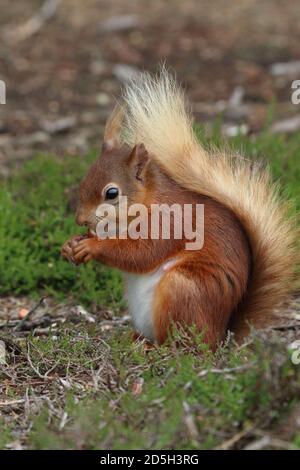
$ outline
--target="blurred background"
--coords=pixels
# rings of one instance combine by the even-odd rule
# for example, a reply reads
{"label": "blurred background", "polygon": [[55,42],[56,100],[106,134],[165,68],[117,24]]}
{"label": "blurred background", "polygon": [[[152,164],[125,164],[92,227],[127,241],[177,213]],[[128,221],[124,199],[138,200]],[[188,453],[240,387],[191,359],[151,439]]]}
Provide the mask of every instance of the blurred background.
{"label": "blurred background", "polygon": [[99,146],[104,123],[122,84],[142,70],[154,70],[160,61],[165,61],[185,87],[193,104],[196,119],[210,126],[221,115],[221,130],[226,136],[256,133],[272,120],[271,132],[292,132],[300,128],[299,108],[291,103],[291,82],[300,77],[300,3],[293,0],[168,0],[138,0],[25,0],[21,1],[1,0],[0,19],[0,79],[5,81],[7,89],[6,105],[0,105],[0,173],[5,174],[12,163],[18,162],[38,152],[83,154],[91,147]]}
{"label": "blurred background", "polygon": [[[173,345],[149,353],[138,345],[132,347],[130,319],[127,313],[120,273],[99,263],[76,267],[60,257],[61,245],[72,235],[81,231],[75,224],[74,211],[79,181],[100,148],[104,125],[123,84],[144,70],[155,71],[159,62],[165,62],[185,88],[192,103],[196,121],[204,125],[204,130],[196,127],[204,141],[218,145],[225,136],[234,149],[266,160],[289,198],[300,208],[300,104],[292,104],[292,82],[300,79],[300,1],[294,0],[0,0],[0,449],[252,449],[300,449],[299,354],[300,326],[300,293],[280,313],[282,325],[259,336],[254,334],[239,348],[234,348],[230,335],[215,356],[206,353],[199,336],[192,345],[185,336],[182,349]],[[6,82],[6,104],[1,104],[1,85]]]}

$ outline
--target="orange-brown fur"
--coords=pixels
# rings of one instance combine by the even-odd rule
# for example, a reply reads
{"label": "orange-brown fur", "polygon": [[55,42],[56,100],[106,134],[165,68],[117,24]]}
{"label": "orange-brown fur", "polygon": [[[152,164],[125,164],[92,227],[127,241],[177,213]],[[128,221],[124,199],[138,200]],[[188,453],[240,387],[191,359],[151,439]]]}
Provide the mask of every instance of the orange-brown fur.
{"label": "orange-brown fur", "polygon": [[[77,263],[93,259],[128,272],[146,273],[155,269],[168,259],[176,256],[179,260],[163,278],[158,287],[153,310],[156,341],[161,344],[166,338],[171,324],[196,325],[199,331],[203,331],[205,340],[213,347],[224,337],[231,314],[241,301],[246,290],[251,267],[251,256],[249,246],[241,224],[230,210],[210,198],[185,190],[162,172],[154,162],[148,163],[144,171],[142,184],[134,179],[130,183],[127,179],[132,161],[129,150],[125,147],[112,157],[111,152],[104,152],[100,159],[95,163],[80,186],[81,202],[76,220],[81,224],[93,224],[93,210],[100,202],[101,189],[107,182],[102,180],[104,174],[109,180],[116,181],[123,187],[129,185],[127,192],[130,196],[131,201],[144,203],[150,209],[150,204],[155,203],[204,204],[204,247],[198,251],[185,251],[186,239],[179,240],[171,239],[146,240],[116,239],[99,240],[95,237],[86,239],[74,248],[74,258]],[[117,163],[116,169],[113,163],[114,158]]]}
{"label": "orange-brown fur", "polygon": [[81,185],[77,222],[94,231],[97,223],[95,209],[103,202],[102,189],[112,181],[122,188],[122,193],[128,197],[128,203],[143,203],[150,209],[151,203],[205,204],[204,247],[198,251],[185,251],[186,239],[152,240],[113,239],[99,240],[95,236],[79,240],[75,237],[65,243],[62,249],[63,256],[79,264],[93,259],[127,272],[146,273],[153,271],[171,258],[177,261],[164,275],[156,288],[152,309],[156,342],[160,344],[165,340],[172,324],[195,325],[213,350],[224,337],[229,325],[240,340],[249,332],[249,326],[262,327],[270,324],[273,310],[286,298],[292,286],[293,275],[295,230],[287,215],[286,205],[282,203],[268,173],[243,159],[220,152],[208,153],[198,143],[193,135],[191,121],[181,92],[163,70],[162,77],[156,81],[146,75],[136,84],[130,85],[125,94],[124,103],[116,108],[107,124],[102,155],[91,168]]}

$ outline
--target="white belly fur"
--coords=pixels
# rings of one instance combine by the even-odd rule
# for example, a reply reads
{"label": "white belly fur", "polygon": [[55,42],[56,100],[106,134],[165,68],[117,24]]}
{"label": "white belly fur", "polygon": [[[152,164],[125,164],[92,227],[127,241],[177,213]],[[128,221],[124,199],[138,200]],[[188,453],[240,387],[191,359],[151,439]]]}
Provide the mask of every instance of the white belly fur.
{"label": "white belly fur", "polygon": [[152,308],[153,300],[155,293],[155,289],[161,278],[165,273],[162,267],[152,272],[145,274],[126,273],[125,278],[127,286],[127,296],[129,311],[130,314],[137,332],[141,333],[144,337],[153,342],[155,341],[153,321]]}

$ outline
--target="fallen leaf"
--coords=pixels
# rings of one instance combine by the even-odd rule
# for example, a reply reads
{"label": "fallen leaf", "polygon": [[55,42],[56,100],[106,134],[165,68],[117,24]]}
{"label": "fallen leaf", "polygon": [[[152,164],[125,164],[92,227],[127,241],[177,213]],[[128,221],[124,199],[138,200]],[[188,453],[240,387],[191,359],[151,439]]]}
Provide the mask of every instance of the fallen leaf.
{"label": "fallen leaf", "polygon": [[19,311],[19,314],[18,315],[20,319],[22,319],[26,317],[28,315],[29,311],[29,310],[25,308],[21,308]]}

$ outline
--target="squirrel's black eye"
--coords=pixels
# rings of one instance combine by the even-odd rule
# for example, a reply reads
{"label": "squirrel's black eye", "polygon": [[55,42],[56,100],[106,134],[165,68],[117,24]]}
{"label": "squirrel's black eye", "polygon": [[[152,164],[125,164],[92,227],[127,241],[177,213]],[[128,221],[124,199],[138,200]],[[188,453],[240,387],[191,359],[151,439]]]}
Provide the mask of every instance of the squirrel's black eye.
{"label": "squirrel's black eye", "polygon": [[111,187],[107,189],[105,193],[105,199],[108,200],[112,200],[116,199],[119,195],[119,191],[118,188],[114,187]]}

